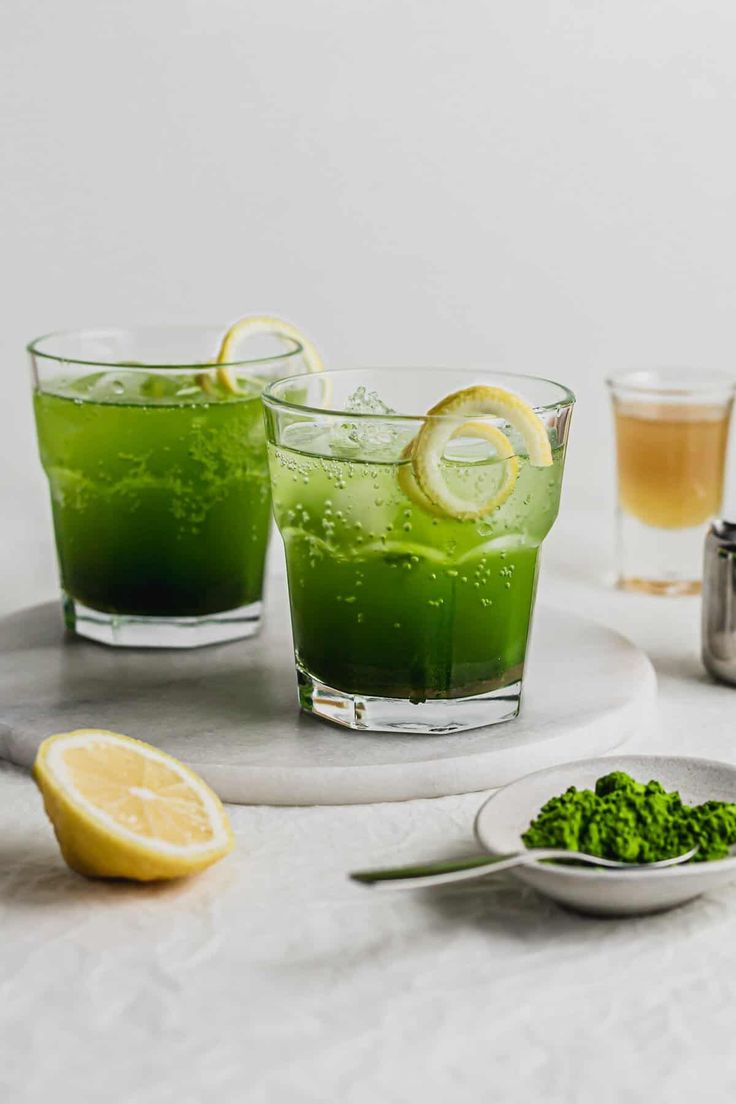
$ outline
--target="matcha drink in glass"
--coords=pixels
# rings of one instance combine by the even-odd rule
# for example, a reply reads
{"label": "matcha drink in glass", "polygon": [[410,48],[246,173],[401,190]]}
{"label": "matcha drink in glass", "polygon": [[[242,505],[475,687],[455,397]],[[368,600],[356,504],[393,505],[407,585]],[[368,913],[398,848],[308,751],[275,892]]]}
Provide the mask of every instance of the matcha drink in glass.
{"label": "matcha drink in glass", "polygon": [[274,512],[285,546],[301,708],[354,729],[427,733],[451,732],[505,721],[518,713],[527,643],[534,602],[540,546],[557,516],[573,394],[561,385],[535,377],[484,372],[397,368],[330,372],[272,383],[264,395]]}
{"label": "matcha drink in glass", "polygon": [[60,333],[38,339],[29,345],[33,376],[33,398],[41,460],[49,481],[66,625],[77,634],[105,643],[124,646],[189,647],[247,637],[258,631],[271,509],[261,398],[266,383],[310,366],[300,342],[252,325],[248,334],[237,332],[242,323],[231,328],[223,342],[223,331],[212,327],[152,327]]}

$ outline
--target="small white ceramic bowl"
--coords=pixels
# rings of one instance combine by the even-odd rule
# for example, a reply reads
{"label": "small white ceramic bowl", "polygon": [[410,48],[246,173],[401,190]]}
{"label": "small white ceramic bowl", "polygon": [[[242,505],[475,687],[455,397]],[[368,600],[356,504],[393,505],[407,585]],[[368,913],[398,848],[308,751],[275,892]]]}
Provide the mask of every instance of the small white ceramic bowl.
{"label": "small white ceramic bowl", "polygon": [[[715,761],[688,757],[647,756],[612,756],[574,762],[536,772],[502,788],[483,805],[476,818],[475,831],[480,844],[492,854],[505,854],[523,849],[522,834],[545,803],[574,784],[578,789],[592,788],[599,777],[612,771],[624,771],[642,783],[656,778],[668,791],[677,790],[686,804],[699,804],[711,798],[736,803],[736,767]],[[698,863],[653,871],[642,870],[620,871],[547,864],[519,867],[512,872],[513,876],[567,907],[588,914],[604,916],[620,916],[650,913],[672,908],[736,879],[736,856],[718,861]]]}

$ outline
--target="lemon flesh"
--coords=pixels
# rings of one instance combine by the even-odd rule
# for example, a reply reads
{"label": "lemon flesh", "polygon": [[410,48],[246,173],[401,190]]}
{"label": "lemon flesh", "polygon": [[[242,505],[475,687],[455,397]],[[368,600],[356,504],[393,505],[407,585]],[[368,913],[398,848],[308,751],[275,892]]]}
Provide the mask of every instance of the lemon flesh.
{"label": "lemon flesh", "polygon": [[[419,489],[444,515],[464,519],[480,518],[501,505],[510,495],[518,477],[519,463],[510,440],[498,427],[472,420],[485,416],[501,417],[519,433],[526,447],[531,464],[539,468],[552,465],[552,452],[544,423],[529,404],[514,394],[502,388],[478,385],[452,393],[428,411],[427,419],[412,443],[411,454],[412,472]],[[492,444],[505,469],[502,485],[489,500],[482,502],[465,499],[450,490],[441,465],[445,449],[450,439],[471,433],[476,436],[482,436]]]}
{"label": "lemon flesh", "polygon": [[105,878],[123,878],[145,881],[183,877],[204,869],[227,854],[235,844],[232,830],[220,799],[197,774],[169,755],[141,741],[103,730],[78,730],[49,737],[41,744],[32,770],[65,860],[71,868],[84,875]]}
{"label": "lemon flesh", "polygon": [[[224,335],[216,358],[218,382],[231,394],[242,393],[230,365],[239,359],[239,347],[252,337],[262,335],[267,335],[294,341],[301,347],[303,362],[308,372],[318,372],[323,370],[322,360],[314,344],[307,338],[291,323],[272,316],[248,316],[234,323]],[[203,380],[209,377],[203,372],[201,383],[205,386]]]}

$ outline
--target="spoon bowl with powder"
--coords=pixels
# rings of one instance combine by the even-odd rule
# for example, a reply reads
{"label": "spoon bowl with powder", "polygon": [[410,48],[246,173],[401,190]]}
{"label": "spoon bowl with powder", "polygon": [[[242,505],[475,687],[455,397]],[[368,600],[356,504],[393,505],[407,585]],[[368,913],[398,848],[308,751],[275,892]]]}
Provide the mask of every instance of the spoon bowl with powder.
{"label": "spoon bowl with powder", "polygon": [[[596,758],[558,766],[531,774],[497,791],[482,807],[476,819],[475,833],[483,848],[493,856],[536,845],[549,836],[541,831],[545,808],[552,817],[551,834],[567,830],[553,822],[564,811],[549,805],[570,789],[595,793],[597,781],[620,773],[644,784],[656,779],[663,794],[650,793],[643,817],[634,800],[630,819],[638,817],[637,834],[655,845],[648,853],[639,841],[633,843],[645,857],[638,867],[617,870],[558,863],[539,863],[517,867],[512,875],[565,906],[587,914],[603,916],[630,916],[656,912],[678,906],[736,879],[736,858],[731,851],[732,812],[728,806],[736,805],[736,767],[712,760],[684,757],[630,755]],[[656,869],[646,864],[646,858],[658,857],[657,847],[678,839],[701,843],[697,853],[685,864]],[[692,816],[680,814],[676,802],[673,812],[671,795],[679,795],[679,801]],[[621,844],[625,853],[636,833],[629,832]],[[669,815],[674,822],[664,831],[663,825]],[[650,824],[652,808],[659,823]],[[571,837],[585,844],[586,836]]]}

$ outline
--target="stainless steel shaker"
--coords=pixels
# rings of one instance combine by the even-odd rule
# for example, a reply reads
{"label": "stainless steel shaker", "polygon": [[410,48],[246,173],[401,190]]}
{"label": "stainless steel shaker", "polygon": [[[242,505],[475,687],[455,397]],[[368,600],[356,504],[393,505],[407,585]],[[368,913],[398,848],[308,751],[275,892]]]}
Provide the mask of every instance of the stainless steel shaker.
{"label": "stainless steel shaker", "polygon": [[705,540],[702,594],[702,657],[705,667],[716,679],[736,685],[736,522],[716,518],[711,524]]}

